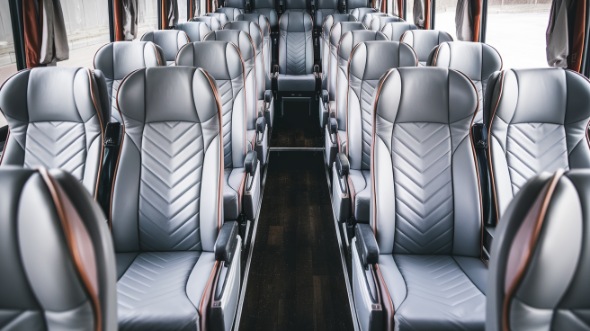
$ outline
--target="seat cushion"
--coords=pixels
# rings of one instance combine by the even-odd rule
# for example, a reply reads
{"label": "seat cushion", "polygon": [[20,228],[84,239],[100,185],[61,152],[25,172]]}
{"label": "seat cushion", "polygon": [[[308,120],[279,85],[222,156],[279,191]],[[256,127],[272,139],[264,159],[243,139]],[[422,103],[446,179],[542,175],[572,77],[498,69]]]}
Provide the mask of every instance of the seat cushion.
{"label": "seat cushion", "polygon": [[351,193],[351,198],[353,202],[353,212],[355,219],[359,222],[369,223],[370,191],[370,170],[355,170],[351,169],[349,173],[349,186]]}
{"label": "seat cushion", "polygon": [[199,309],[204,291],[215,263],[214,253],[208,252],[187,251],[183,252],[171,252],[125,253],[117,254],[117,270],[120,277],[117,284],[119,330],[148,330],[163,329],[186,330],[199,330],[200,313]]}
{"label": "seat cushion", "polygon": [[394,306],[394,321],[396,330],[484,330],[485,322],[485,306],[486,302],[485,291],[487,279],[487,269],[481,260],[477,258],[442,255],[409,255],[396,254],[392,255],[379,255],[379,265]]}
{"label": "seat cushion", "polygon": [[278,91],[292,91],[311,92],[315,91],[315,76],[312,72],[312,74],[298,75],[293,75],[283,74],[279,75],[278,80]]}
{"label": "seat cushion", "polygon": [[224,199],[223,203],[224,209],[224,220],[235,220],[239,217],[241,210],[241,201],[245,177],[245,168],[226,168],[224,171],[224,184],[223,193]]}

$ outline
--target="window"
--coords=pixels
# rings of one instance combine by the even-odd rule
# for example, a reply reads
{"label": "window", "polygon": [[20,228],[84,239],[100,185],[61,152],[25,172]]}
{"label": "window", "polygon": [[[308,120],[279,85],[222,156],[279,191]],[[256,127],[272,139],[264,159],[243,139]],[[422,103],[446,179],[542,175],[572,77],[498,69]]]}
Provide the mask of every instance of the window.
{"label": "window", "polygon": [[[12,75],[17,72],[17,68],[14,48],[13,35],[8,1],[0,1],[0,86]],[[3,118],[0,118],[0,127],[3,126]]]}
{"label": "window", "polygon": [[158,10],[157,8],[159,1],[149,0],[138,0],[138,32],[137,39],[140,39],[143,34],[150,31],[157,30],[158,28]]}
{"label": "window", "polygon": [[405,18],[403,19],[409,23],[415,24],[414,23],[414,16],[413,14],[414,0],[406,0],[405,3]]}
{"label": "window", "polygon": [[435,29],[447,32],[452,36],[454,40],[457,40],[456,31],[456,27],[455,18],[457,6],[457,0],[436,0],[435,13]]}
{"label": "window", "polygon": [[182,23],[187,21],[187,1],[185,0],[178,0],[177,3],[178,3],[179,15],[178,23]]}
{"label": "window", "polygon": [[489,0],[486,35],[486,42],[496,48],[502,57],[505,68],[548,67],[546,56],[546,31],[549,19],[549,13],[551,4],[550,0],[536,0],[532,2],[517,0]]}
{"label": "window", "polygon": [[110,41],[109,36],[109,27],[108,2],[101,0],[87,0],[83,1],[61,1],[62,9],[67,33],[70,52],[68,60],[58,62],[57,66],[87,67],[92,68],[94,56],[97,50],[102,46]]}

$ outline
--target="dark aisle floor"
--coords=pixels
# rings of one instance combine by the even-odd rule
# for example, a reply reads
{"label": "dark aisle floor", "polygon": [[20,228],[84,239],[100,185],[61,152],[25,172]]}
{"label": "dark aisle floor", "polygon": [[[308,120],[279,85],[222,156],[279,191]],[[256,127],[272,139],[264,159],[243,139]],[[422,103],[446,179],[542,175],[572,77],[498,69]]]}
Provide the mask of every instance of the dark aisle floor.
{"label": "dark aisle floor", "polygon": [[239,330],[353,330],[352,321],[333,219],[321,152],[289,152],[271,152],[265,190],[252,259]]}
{"label": "dark aisle floor", "polygon": [[280,104],[276,105],[275,121],[271,143],[273,147],[323,147],[323,134],[319,127],[318,110],[317,102],[313,97],[309,103],[305,100],[285,100],[284,105],[284,113],[281,117]]}

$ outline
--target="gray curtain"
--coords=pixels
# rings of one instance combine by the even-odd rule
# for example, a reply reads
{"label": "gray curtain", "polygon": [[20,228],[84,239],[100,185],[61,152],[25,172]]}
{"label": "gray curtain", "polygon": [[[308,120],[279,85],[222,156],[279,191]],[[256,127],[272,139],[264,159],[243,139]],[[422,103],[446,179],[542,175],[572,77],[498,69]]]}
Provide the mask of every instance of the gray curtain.
{"label": "gray curtain", "polygon": [[547,45],[546,50],[548,65],[554,67],[560,67],[564,68],[568,67],[568,57],[571,52],[570,37],[570,33],[569,28],[573,22],[570,22],[570,18],[568,14],[570,7],[574,4],[575,0],[553,0],[550,13],[551,13],[546,36]]}
{"label": "gray curtain", "polygon": [[456,11],[455,21],[456,25],[456,32],[458,40],[466,41],[470,41],[474,40],[473,35],[473,19],[472,0],[458,0]]}
{"label": "gray curtain", "polygon": [[167,26],[168,28],[176,26],[178,23],[179,17],[178,19],[179,14],[178,5],[178,1],[176,0],[167,0],[167,6],[166,6],[168,10],[167,17]]}
{"label": "gray curtain", "polygon": [[42,0],[42,10],[41,14],[42,18],[41,35],[41,45],[39,55],[39,64],[54,64],[58,61],[68,60],[69,56],[69,48],[64,18],[61,6],[60,0]]}
{"label": "gray curtain", "polygon": [[426,7],[425,5],[425,1],[430,1],[428,0],[415,0],[414,3],[413,14],[414,20],[414,24],[420,27],[424,27],[426,22],[425,21],[426,14],[425,11]]}
{"label": "gray curtain", "polygon": [[138,36],[138,0],[121,0],[122,10],[123,36],[124,40],[128,40],[128,41],[136,39]]}

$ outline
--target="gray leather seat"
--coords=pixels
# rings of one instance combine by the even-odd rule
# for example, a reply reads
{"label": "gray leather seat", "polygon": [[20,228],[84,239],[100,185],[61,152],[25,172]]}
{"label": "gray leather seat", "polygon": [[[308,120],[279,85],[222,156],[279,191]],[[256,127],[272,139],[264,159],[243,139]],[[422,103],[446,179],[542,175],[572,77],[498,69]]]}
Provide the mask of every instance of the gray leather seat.
{"label": "gray leather seat", "polygon": [[329,43],[329,37],[332,26],[336,23],[340,22],[355,21],[355,19],[349,14],[334,14],[332,15],[328,15],[324,20],[322,26],[322,32],[320,36],[320,52],[322,75],[322,89],[327,91],[327,80],[329,69],[330,50]]}
{"label": "gray leather seat", "polygon": [[177,24],[176,29],[184,31],[188,36],[191,42],[201,41],[207,34],[211,32],[211,30],[208,25],[203,22],[198,22],[190,21],[186,22]]}
{"label": "gray leather seat", "polygon": [[544,173],[533,178],[517,193],[501,220],[493,244],[492,257],[490,265],[490,280],[488,285],[486,330],[588,330],[590,323],[588,315],[590,308],[590,289],[587,285],[590,274],[590,251],[588,245],[590,237],[590,216],[587,208],[590,204],[590,172],[586,169],[564,173],[560,171],[554,174]]}
{"label": "gray leather seat", "polygon": [[222,101],[212,77],[200,69],[189,67],[158,67],[138,70],[128,76],[121,86],[118,99],[125,129],[118,166],[116,171],[109,219],[114,241],[117,264],[118,323],[120,330],[154,330],[158,329],[191,330],[230,330],[236,313],[240,282],[240,238],[237,234],[237,222],[224,222],[221,197],[223,188],[223,138],[220,109]]}
{"label": "gray leather seat", "polygon": [[483,113],[488,111],[484,106],[484,101],[483,97],[487,91],[488,81],[492,76],[493,73],[502,69],[502,59],[497,50],[487,44],[471,42],[456,41],[443,43],[433,50],[432,58],[427,65],[454,69],[460,71],[472,80],[478,92],[479,100],[478,112],[475,119],[474,123],[482,123],[483,119]]}
{"label": "gray leather seat", "polygon": [[[191,21],[196,22],[203,22],[209,27],[211,31],[215,31],[219,30],[223,27],[217,18],[212,16],[203,16],[199,17],[192,18]],[[223,8],[218,8],[221,9]]]}
{"label": "gray leather seat", "polygon": [[490,112],[484,119],[488,129],[488,155],[490,159],[489,166],[492,181],[493,203],[497,218],[501,218],[513,197],[530,178],[544,171],[554,171],[560,169],[590,168],[590,149],[587,138],[587,130],[590,119],[590,84],[585,77],[571,71],[559,69],[527,69],[517,70],[513,69],[502,72],[498,79],[490,82],[493,95],[489,106]]}
{"label": "gray leather seat", "polygon": [[180,30],[156,30],[145,33],[141,38],[141,41],[147,41],[152,42],[158,46],[162,49],[165,61],[168,66],[174,65],[176,56],[181,47],[185,45],[189,42],[189,37],[184,31]]}
{"label": "gray leather seat", "polygon": [[310,14],[310,5],[307,0],[283,0],[280,2],[284,5],[285,11],[281,17],[286,13],[289,11],[304,11]]}
{"label": "gray leather seat", "polygon": [[[246,105],[247,114],[245,119],[246,123],[246,139],[249,144],[248,148],[257,152],[261,164],[265,164],[268,147],[268,128],[265,121],[264,110],[259,111],[258,100],[258,96],[259,84],[263,83],[263,75],[258,69],[257,64],[258,58],[257,49],[255,43],[261,46],[262,40],[259,29],[255,23],[245,22],[233,22],[228,24],[229,30],[222,30],[213,32],[205,38],[205,41],[227,41],[238,47],[244,67],[244,93],[246,101]],[[238,24],[253,25],[252,30],[256,43],[249,33],[241,30],[231,30],[231,24]],[[204,69],[210,68],[208,64]]]}
{"label": "gray leather seat", "polygon": [[346,140],[346,116],[348,105],[348,73],[350,56],[355,46],[362,42],[375,40],[386,41],[387,39],[382,33],[368,30],[354,30],[346,33],[340,38],[340,42],[337,51],[335,79],[335,100],[330,106],[329,122],[332,122],[331,125],[325,127],[325,149],[327,165],[330,168],[335,157],[338,152],[344,152]]}
{"label": "gray leather seat", "polygon": [[358,22],[337,22],[331,27],[329,35],[329,44],[330,52],[329,50],[328,71],[327,75],[326,92],[322,91],[322,98],[319,105],[321,124],[327,122],[328,114],[334,106],[336,97],[336,82],[337,60],[337,51],[339,47],[341,37],[347,32],[357,30],[365,30],[365,26]]}
{"label": "gray leather seat", "polygon": [[262,49],[263,53],[266,90],[272,90],[272,66],[273,62],[272,57],[273,51],[271,33],[271,28],[268,19],[264,15],[260,14],[252,13],[247,14],[243,14],[237,17],[235,21],[243,21],[257,23],[261,30],[263,38],[264,44]]}
{"label": "gray leather seat", "polygon": [[[225,14],[228,21],[235,21],[237,17],[241,14],[243,14],[246,6],[245,0],[224,0],[222,7],[217,9],[215,13]],[[226,22],[220,25],[222,29]]]}
{"label": "gray leather seat", "polygon": [[0,281],[0,324],[3,330],[117,330],[115,259],[112,240],[102,211],[78,179],[61,170],[48,171],[43,168],[35,170],[4,166],[0,171],[0,186],[3,190],[0,200],[0,241],[2,245]]}
{"label": "gray leather seat", "polygon": [[234,16],[232,20],[229,20],[228,15],[223,12],[216,12],[212,13],[207,13],[206,16],[209,16],[217,18],[220,24],[221,28],[222,28],[229,22],[230,22],[234,21],[237,17],[238,16]]}
{"label": "gray leather seat", "polygon": [[363,22],[366,14],[377,13],[376,9],[366,6],[362,6],[364,7],[353,8],[349,8],[349,11],[350,15],[354,17],[356,21]]}
{"label": "gray leather seat", "polygon": [[373,19],[379,17],[393,17],[393,16],[387,13],[379,12],[370,12],[366,14],[365,14],[362,21],[359,21],[364,24],[367,29],[371,29]]}
{"label": "gray leather seat", "polygon": [[94,67],[104,73],[109,97],[109,103],[110,121],[116,122],[120,122],[120,116],[116,99],[119,87],[124,78],[129,74],[135,70],[148,67],[161,66],[166,64],[162,50],[151,42],[139,42],[121,41],[107,44],[98,50],[94,58]]}
{"label": "gray leather seat", "polygon": [[311,92],[315,91],[316,77],[313,70],[314,60],[314,55],[312,36],[312,17],[304,11],[287,11],[281,16],[279,24],[280,33],[279,42],[279,53],[278,90],[292,92]]}
{"label": "gray leather seat", "polygon": [[[247,33],[250,37],[255,50],[255,61],[256,93],[257,104],[254,110],[257,114],[263,114],[266,122],[271,128],[274,117],[274,99],[270,82],[270,76],[266,75],[271,73],[264,69],[268,67],[265,61],[265,41],[260,27],[257,23],[244,21],[236,21],[228,24],[223,28],[226,30],[239,30]],[[264,161],[266,157],[266,152],[261,156]],[[267,33],[268,38],[265,40],[269,42],[270,37]],[[260,18],[265,19],[261,15]]]}
{"label": "gray leather seat", "polygon": [[418,29],[414,24],[405,22],[386,22],[380,31],[390,40],[393,41],[400,41],[401,37],[406,31]]}
{"label": "gray leather seat", "polygon": [[322,28],[325,18],[331,15],[336,15],[340,12],[338,6],[339,8],[338,0],[315,0],[315,13],[314,28],[318,30]]}
{"label": "gray leather seat", "polygon": [[[349,176],[340,176],[337,172],[338,166],[333,167],[333,179],[342,182],[343,186],[348,186],[350,212],[338,215],[339,220],[346,221],[351,216],[358,222],[368,223],[371,192],[370,177],[370,154],[371,150],[374,109],[374,103],[380,78],[391,68],[405,67],[418,65],[414,51],[407,45],[402,43],[389,41],[366,41],[352,48],[350,55],[348,76],[347,97],[345,105],[340,104],[335,117],[340,119],[338,126],[339,133],[345,130],[345,142],[336,132],[336,137],[330,139],[337,140],[336,146],[345,147],[342,151],[350,165]],[[342,190],[340,185],[333,185],[333,192],[336,197],[345,196],[347,192]],[[336,199],[336,205],[339,206],[347,201],[340,202]],[[338,160],[343,158],[339,155]],[[337,210],[342,210],[340,206]]]}
{"label": "gray leather seat", "polygon": [[[177,65],[182,65],[202,68],[207,71],[216,82],[221,101],[223,130],[224,164],[224,178],[223,197],[224,219],[229,220],[238,219],[243,213],[248,219],[253,220],[256,215],[260,193],[260,168],[256,159],[250,160],[252,153],[247,152],[253,148],[251,144],[247,139],[247,133],[252,121],[248,102],[244,88],[244,66],[239,49],[232,42],[222,41],[203,41],[189,44],[180,50],[177,60]],[[250,44],[250,40],[244,32],[227,30],[219,32],[215,35],[228,35],[232,32],[241,32],[241,44]],[[251,161],[256,161],[250,169],[246,167]]]}
{"label": "gray leather seat", "polygon": [[275,5],[274,0],[253,0],[253,8],[251,12],[255,14],[259,14],[264,16],[268,19],[272,32],[278,32],[278,21],[279,21]]}
{"label": "gray leather seat", "polygon": [[448,32],[433,30],[423,30],[417,29],[415,30],[409,30],[404,33],[400,39],[400,41],[408,44],[414,49],[417,55],[420,65],[424,66],[427,64],[429,56],[434,48],[444,42],[449,42],[454,40]]}
{"label": "gray leather seat", "polygon": [[235,21],[238,16],[244,13],[244,10],[239,8],[229,7],[222,7],[216,9],[216,13],[221,13],[225,14],[229,22],[230,21]]}
{"label": "gray leather seat", "polygon": [[109,115],[104,79],[97,78],[98,73],[85,68],[49,67],[21,71],[6,81],[0,91],[0,108],[8,123],[9,135],[0,162],[0,166],[16,166],[28,168],[44,167],[61,169],[70,172],[93,196],[97,195],[104,151],[103,142],[103,134]]}
{"label": "gray leather seat", "polygon": [[482,217],[474,150],[470,137],[470,125],[477,108],[477,93],[469,79],[457,71],[430,67],[426,68],[403,68],[390,70],[379,83],[374,116],[374,142],[370,148],[372,168],[371,183],[374,191],[370,224],[357,224],[352,245],[352,283],[355,306],[362,330],[483,330],[485,322],[487,269],[481,258]]}
{"label": "gray leather seat", "polygon": [[[373,18],[371,21],[370,25],[371,26],[367,28],[374,31],[381,31],[384,26],[389,23],[395,22],[397,23],[405,21],[399,17],[395,16],[378,16]],[[396,41],[398,40],[394,40],[392,41]]]}

